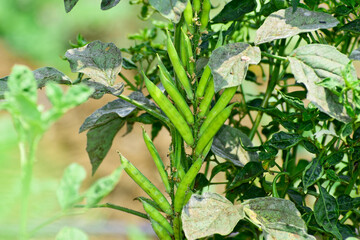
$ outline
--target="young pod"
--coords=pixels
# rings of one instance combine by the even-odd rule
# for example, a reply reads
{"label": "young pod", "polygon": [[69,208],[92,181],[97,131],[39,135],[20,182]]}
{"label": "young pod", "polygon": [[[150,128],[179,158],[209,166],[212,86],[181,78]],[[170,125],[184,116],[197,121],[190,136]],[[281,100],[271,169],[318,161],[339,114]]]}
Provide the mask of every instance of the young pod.
{"label": "young pod", "polygon": [[192,164],[190,168],[182,179],[177,189],[174,200],[174,210],[176,213],[180,213],[182,209],[185,202],[185,198],[186,194],[189,189],[190,186],[196,177],[202,165],[203,159],[204,158],[197,158],[197,160]]}
{"label": "young pod", "polygon": [[160,175],[162,181],[165,187],[166,192],[169,193],[171,192],[171,188],[168,179],[168,175],[165,169],[163,162],[160,157],[159,154],[150,138],[147,134],[143,128],[143,135],[144,141],[148,149],[150,154],[152,157]]}
{"label": "young pod", "polygon": [[200,11],[201,5],[201,1],[199,0],[193,0],[193,8],[196,13],[198,13]]}
{"label": "young pod", "polygon": [[200,18],[200,24],[201,22],[200,30],[201,32],[205,31],[209,21],[209,16],[211,8],[211,5],[210,0],[204,0],[202,6],[202,8]]}
{"label": "young pod", "polygon": [[150,204],[145,201],[143,201],[141,200],[144,209],[150,219],[154,220],[162,226],[169,234],[173,235],[173,231],[172,227],[166,218],[155,208]]}
{"label": "young pod", "polygon": [[183,13],[184,19],[188,29],[192,34],[194,32],[193,23],[193,17],[192,6],[190,0],[188,0],[186,7]]}
{"label": "young pod", "polygon": [[173,214],[171,206],[168,201],[165,197],[156,186],[153,185],[141,172],[124,157],[120,154],[120,160],[123,167],[127,174],[143,189],[166,214],[171,215]]}
{"label": "young pod", "polygon": [[205,150],[208,146],[209,142],[211,142],[213,138],[216,134],[218,131],[223,125],[230,115],[232,110],[232,109],[236,103],[234,103],[224,109],[213,119],[199,139],[197,143],[197,145],[195,149],[195,156],[198,156],[205,155]]}
{"label": "young pod", "polygon": [[211,102],[214,96],[215,95],[213,78],[211,77],[209,82],[208,83],[205,94],[203,98],[200,103],[199,108],[199,112],[198,116],[199,118],[203,118],[207,114],[211,104]]}
{"label": "young pod", "polygon": [[148,90],[150,94],[154,101],[158,104],[161,109],[167,116],[172,123],[178,131],[186,143],[191,146],[194,144],[194,140],[193,135],[189,126],[186,122],[185,120],[175,107],[169,100],[155,84],[153,84],[144,74],[145,83]]}
{"label": "young pod", "polygon": [[193,61],[193,52],[191,42],[189,38],[185,32],[184,29],[180,29],[182,30],[182,38],[184,42],[183,41],[182,47],[185,51],[187,58],[186,64],[188,73],[192,76],[195,71],[195,64]]}
{"label": "young pod", "polygon": [[160,79],[165,89],[178,108],[185,118],[185,119],[190,125],[194,124],[194,116],[185,100],[181,94],[178,90],[174,85],[171,80],[166,77],[161,68],[160,69]]}
{"label": "young pod", "polygon": [[157,53],[156,56],[157,54],[158,63],[158,67],[162,70],[164,74],[167,78],[168,79],[172,79],[172,76],[171,75],[166,68],[161,59],[159,55]]}
{"label": "young pod", "polygon": [[210,78],[211,74],[211,70],[209,66],[207,64],[203,72],[198,85],[196,91],[195,96],[196,94],[197,99],[198,99],[204,96],[205,89],[208,84],[208,82]]}
{"label": "young pod", "polygon": [[170,235],[167,230],[163,227],[157,222],[154,220],[150,218],[151,224],[154,231],[160,240],[172,240],[171,236]]}
{"label": "young pod", "polygon": [[237,86],[233,86],[235,87],[230,87],[225,89],[218,100],[214,106],[206,116],[206,118],[201,127],[200,126],[199,136],[201,136],[215,117],[224,109],[231,100],[235,94],[237,89]]}
{"label": "young pod", "polygon": [[185,70],[183,66],[175,48],[171,40],[171,38],[168,32],[167,33],[167,51],[175,72],[187,95],[188,99],[192,100],[193,98],[193,94],[192,87],[188,78]]}

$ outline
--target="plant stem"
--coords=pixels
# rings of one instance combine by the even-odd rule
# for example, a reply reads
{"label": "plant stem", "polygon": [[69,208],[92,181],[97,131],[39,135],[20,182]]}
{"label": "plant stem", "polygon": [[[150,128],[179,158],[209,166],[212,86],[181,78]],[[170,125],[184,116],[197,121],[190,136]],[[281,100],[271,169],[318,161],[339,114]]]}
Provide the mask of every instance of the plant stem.
{"label": "plant stem", "polygon": [[135,91],[139,90],[135,87],[137,86],[135,86],[130,82],[131,81],[127,79],[125,75],[120,72],[118,75],[126,82],[129,87],[130,85],[131,90]]}
{"label": "plant stem", "polygon": [[271,54],[266,52],[261,52],[261,54],[267,57],[273,58],[279,60],[283,61],[287,61],[289,60],[285,57],[280,56]]}
{"label": "plant stem", "polygon": [[108,208],[117,210],[132,214],[139,217],[146,219],[150,219],[149,218],[146,214],[139,212],[138,211],[127,208],[113,204],[109,203],[104,203],[106,204],[97,205],[94,207],[92,208]]}

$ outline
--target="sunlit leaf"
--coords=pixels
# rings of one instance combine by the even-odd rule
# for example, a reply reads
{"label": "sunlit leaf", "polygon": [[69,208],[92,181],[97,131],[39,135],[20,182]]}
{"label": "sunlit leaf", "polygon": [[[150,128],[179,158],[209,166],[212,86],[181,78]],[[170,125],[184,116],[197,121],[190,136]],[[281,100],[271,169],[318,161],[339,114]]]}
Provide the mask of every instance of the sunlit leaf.
{"label": "sunlit leaf", "polygon": [[228,23],[226,22],[237,20],[246,14],[252,11],[256,8],[256,1],[254,0],[233,0],[229,2],[224,6],[224,7],[212,20],[213,23]]}
{"label": "sunlit leaf", "polygon": [[319,187],[320,195],[316,202],[314,206],[314,212],[315,218],[317,223],[321,226],[328,232],[334,235],[338,239],[342,239],[342,237],[337,227],[337,224],[339,216],[339,209],[338,204],[335,198],[328,193],[322,186]]}
{"label": "sunlit leaf", "polygon": [[183,228],[187,239],[192,240],[212,235],[216,233],[223,235],[229,234],[240,220],[243,218],[242,212],[224,197],[215,193],[205,193],[202,195],[193,194],[188,202],[183,209],[181,217],[182,218]]}
{"label": "sunlit leaf", "polygon": [[102,83],[106,85],[113,85],[117,75],[120,71],[122,66],[122,60],[121,51],[112,43],[104,43],[98,40],[88,44],[83,47],[68,50],[65,54],[65,56],[69,62],[72,72],[80,72],[85,74],[94,80],[98,82]]}
{"label": "sunlit leaf", "polygon": [[[326,78],[331,78],[339,82],[343,87],[345,83],[343,78],[342,71],[350,61],[346,56],[338,51],[335,47],[321,44],[311,44],[300,47],[293,51],[293,52],[289,58],[291,68],[297,82],[302,83],[305,85],[308,91],[306,98],[319,108],[319,110],[340,121],[347,122],[351,120],[347,113],[343,104],[339,103],[338,97],[328,89],[318,85],[317,83]],[[355,68],[351,64],[351,73],[353,79],[357,79]]]}
{"label": "sunlit leaf", "polygon": [[214,139],[211,149],[214,154],[227,160],[231,161],[234,165],[242,167],[247,163],[251,161],[258,161],[258,157],[257,153],[253,152],[249,152],[242,148],[241,143],[248,147],[252,147],[253,145],[250,139],[244,133],[237,129],[227,125],[224,125],[218,132]]}
{"label": "sunlit leaf", "polygon": [[310,11],[302,8],[298,8],[294,13],[292,6],[286,9],[282,9],[269,15],[261,26],[256,33],[255,44],[259,44],[269,42],[278,39],[282,39],[291,37],[304,32],[310,32],[315,30],[334,27],[339,23],[336,18],[333,17],[329,14],[321,12]]}
{"label": "sunlit leaf", "polygon": [[76,228],[68,227],[63,227],[57,235],[56,238],[56,240],[88,240],[88,238],[86,234],[82,231]]}
{"label": "sunlit leaf", "polygon": [[261,59],[261,55],[259,47],[253,47],[246,43],[232,43],[224,46],[220,47],[213,51],[209,61],[209,65],[214,78],[214,82],[215,92],[217,92],[224,88],[227,88],[240,85],[244,79],[245,79],[249,64],[258,64]]}
{"label": "sunlit leaf", "polygon": [[82,200],[82,198],[79,193],[79,190],[82,182],[85,178],[86,176],[86,172],[84,168],[78,164],[77,163],[73,163],[65,169],[63,176],[61,180],[59,188],[57,190],[57,197],[61,207],[63,210],[67,209],[71,207],[75,204]]}
{"label": "sunlit leaf", "polygon": [[170,0],[172,1],[166,0],[149,0],[150,5],[151,5],[165,17],[175,23],[177,23],[180,21],[181,15],[185,8],[186,8],[187,0]]}

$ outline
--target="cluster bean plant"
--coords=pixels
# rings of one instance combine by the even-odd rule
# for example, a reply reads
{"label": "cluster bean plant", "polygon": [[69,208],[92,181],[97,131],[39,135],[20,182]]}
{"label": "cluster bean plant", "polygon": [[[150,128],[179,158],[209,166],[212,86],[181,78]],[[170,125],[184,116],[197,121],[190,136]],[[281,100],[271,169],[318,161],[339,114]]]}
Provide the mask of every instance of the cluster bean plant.
{"label": "cluster bean plant", "polygon": [[[130,4],[140,5],[141,11],[138,16],[152,25],[129,37],[135,44],[128,48],[118,48],[115,44],[98,41],[87,42],[80,34],[77,42],[65,54],[64,59],[69,62],[72,72],[78,73],[78,78],[72,81],[55,69],[45,68],[52,73],[33,71],[39,87],[50,81],[70,85],[70,90],[86,86],[92,90],[90,97],[97,99],[108,93],[115,98],[85,119],[80,132],[87,131],[87,150],[94,174],[107,155],[115,135],[124,127],[131,133],[135,123],[151,125],[151,133],[143,132],[143,139],[151,155],[164,187],[156,186],[119,151],[119,167],[115,173],[85,194],[77,192],[83,178],[78,173],[81,169],[71,165],[66,171],[57,195],[65,212],[76,209],[105,207],[127,212],[148,220],[159,239],[355,239],[359,238],[360,204],[359,182],[360,138],[360,83],[354,64],[360,60],[360,3],[354,0],[234,0],[223,2],[204,0],[129,0]],[[0,95],[6,97],[1,106],[13,114],[16,128],[22,123],[33,124],[43,132],[45,120],[54,118],[49,114],[40,119],[35,115],[25,122],[21,119],[27,116],[27,103],[33,101],[28,88],[23,88],[24,94],[18,98],[13,83],[17,77],[25,83],[34,75],[14,69],[14,75],[0,80]],[[110,192],[117,182],[122,168],[146,194],[135,199],[143,204],[144,211],[137,211],[117,203],[100,203],[103,196]],[[168,159],[162,159],[152,141],[163,127],[170,135]],[[24,167],[30,164],[37,135],[25,135],[19,130],[21,142],[30,149]],[[101,0],[101,9],[106,10],[126,3],[119,0]],[[49,97],[61,93],[56,84],[48,83]],[[70,12],[79,0],[64,0],[66,12]],[[64,100],[68,105],[81,102],[75,97],[65,95]],[[134,77],[129,79],[122,73],[122,69],[133,70]],[[129,95],[122,94],[124,87],[132,91]],[[51,101],[55,108],[63,101]],[[24,189],[24,209],[27,194]],[[93,197],[97,192],[102,192],[101,196]]]}

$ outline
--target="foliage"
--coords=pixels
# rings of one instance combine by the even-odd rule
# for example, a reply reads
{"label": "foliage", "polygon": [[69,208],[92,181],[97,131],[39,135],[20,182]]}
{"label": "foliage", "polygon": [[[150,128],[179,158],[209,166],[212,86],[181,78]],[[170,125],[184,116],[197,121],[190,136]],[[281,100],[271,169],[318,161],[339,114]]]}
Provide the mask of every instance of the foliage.
{"label": "foliage", "polygon": [[[121,165],[129,176],[151,197],[138,197],[143,204],[146,214],[113,204],[98,204],[101,198],[93,197],[93,193],[109,193],[119,177],[117,171],[106,180],[112,187],[93,187],[84,195],[76,194],[83,175],[66,172],[70,180],[62,182],[61,206],[66,209],[73,207],[84,196],[89,198],[86,207],[108,207],[130,213],[149,220],[160,239],[194,239],[198,238],[217,239],[316,239],[345,239],[359,236],[359,165],[359,121],[360,105],[359,82],[352,60],[359,60],[358,38],[360,30],[359,25],[360,4],[355,1],[313,0],[229,1],[215,17],[209,20],[212,7],[210,1],[162,0],[145,1],[135,0],[129,3],[142,5],[141,18],[148,19],[157,11],[170,22],[154,22],[154,27],[129,37],[135,41],[135,45],[127,49],[118,49],[114,44],[97,41],[86,43],[83,39],[64,54],[73,72],[77,72],[79,77],[71,85],[86,84],[94,89],[94,99],[109,94],[118,98],[99,109],[85,120],[80,131],[88,130],[87,149],[94,174],[104,160],[115,136],[126,123],[128,133],[132,130],[134,122],[152,125],[151,138],[144,134],[144,139],[153,157],[167,191],[163,193],[120,153]],[[163,126],[170,132],[172,140],[170,144],[170,169],[163,166],[151,141]],[[3,90],[6,99],[5,106],[23,107],[13,114],[20,117],[24,104],[35,106],[31,95],[24,94],[20,102],[13,102],[7,90]],[[37,112],[25,120],[41,131],[44,125]],[[225,185],[224,194],[204,193],[211,185]],[[137,72],[133,80],[129,80],[121,72],[121,67]],[[255,84],[266,85],[265,92],[255,93],[248,88]],[[114,7],[120,1],[101,1],[102,10]],[[0,81],[2,88],[13,89],[11,77]],[[226,182],[214,182],[214,177],[222,172],[225,176]],[[78,1],[65,1],[66,11],[70,11]],[[252,70],[261,69],[264,81],[260,82]],[[46,87],[55,95],[58,91],[53,83]],[[133,90],[129,97],[122,94],[123,87]],[[117,74],[123,79],[122,84],[114,85]],[[53,99],[54,106],[63,106],[62,101]],[[28,91],[35,92],[36,85],[34,81]],[[66,99],[67,105],[76,99]],[[315,203],[308,201],[309,197],[315,199]],[[164,40],[160,44],[155,39]]]}

